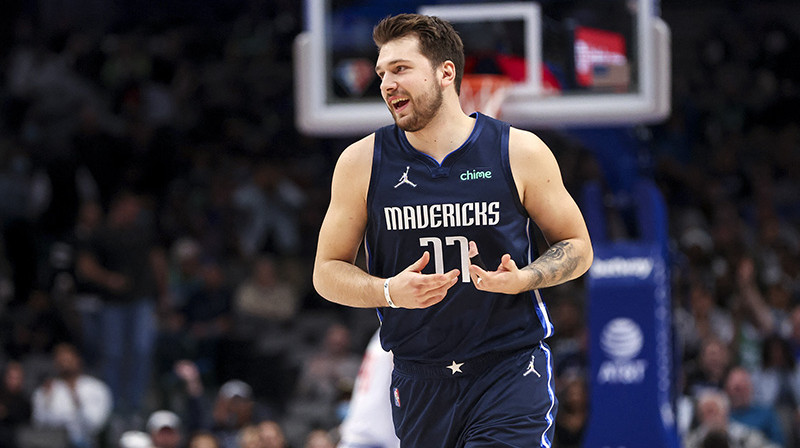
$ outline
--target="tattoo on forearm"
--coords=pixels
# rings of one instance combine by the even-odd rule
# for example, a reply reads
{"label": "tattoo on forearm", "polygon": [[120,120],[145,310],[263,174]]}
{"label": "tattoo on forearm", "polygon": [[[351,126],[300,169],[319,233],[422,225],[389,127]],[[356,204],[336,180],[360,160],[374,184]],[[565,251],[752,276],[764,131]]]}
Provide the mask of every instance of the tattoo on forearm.
{"label": "tattoo on forearm", "polygon": [[534,275],[528,289],[534,289],[559,284],[566,280],[571,278],[578,268],[579,264],[579,257],[575,252],[573,245],[565,240],[552,245],[538,259],[522,269],[533,271]]}

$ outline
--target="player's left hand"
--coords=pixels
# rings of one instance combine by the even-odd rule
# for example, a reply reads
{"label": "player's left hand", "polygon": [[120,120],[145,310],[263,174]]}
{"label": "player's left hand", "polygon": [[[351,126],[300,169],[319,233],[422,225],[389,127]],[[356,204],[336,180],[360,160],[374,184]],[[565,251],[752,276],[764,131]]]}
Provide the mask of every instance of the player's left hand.
{"label": "player's left hand", "polygon": [[[504,254],[498,267],[495,271],[488,271],[476,264],[472,263],[469,267],[469,272],[473,285],[478,289],[483,291],[510,294],[516,294],[526,289],[525,287],[526,283],[525,278],[516,264],[509,254]],[[469,241],[470,257],[478,256],[477,246],[475,242]]]}

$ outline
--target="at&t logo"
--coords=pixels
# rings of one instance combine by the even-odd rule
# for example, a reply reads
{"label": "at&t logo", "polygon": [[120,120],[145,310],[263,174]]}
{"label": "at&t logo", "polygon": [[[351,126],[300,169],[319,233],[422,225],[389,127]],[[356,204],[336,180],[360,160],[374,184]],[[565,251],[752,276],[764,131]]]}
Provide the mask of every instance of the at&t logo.
{"label": "at&t logo", "polygon": [[600,341],[600,347],[609,359],[601,363],[598,373],[598,379],[599,384],[610,383],[632,384],[643,381],[648,361],[641,359],[634,359],[640,354],[644,340],[641,329],[637,323],[628,318],[617,318],[608,322],[601,332]]}

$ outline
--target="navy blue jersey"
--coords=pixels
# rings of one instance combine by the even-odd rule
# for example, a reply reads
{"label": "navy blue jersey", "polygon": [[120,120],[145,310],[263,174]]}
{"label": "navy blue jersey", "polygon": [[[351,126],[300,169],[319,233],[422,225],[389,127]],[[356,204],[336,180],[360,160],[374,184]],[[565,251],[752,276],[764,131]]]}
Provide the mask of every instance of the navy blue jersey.
{"label": "navy blue jersey", "polygon": [[520,268],[537,257],[533,240],[533,224],[522,204],[512,177],[508,153],[509,125],[478,113],[473,131],[463,145],[446,156],[441,163],[412,147],[402,130],[393,124],[376,131],[371,178],[367,200],[368,220],[365,238],[369,273],[381,277],[394,276],[417,260],[427,249],[432,257],[423,273],[446,272],[458,267],[461,272],[460,282],[451,287],[443,301],[426,309],[378,309],[382,322],[381,339],[384,349],[393,351],[396,358],[424,362],[434,362],[467,359],[490,352],[512,350],[533,346],[552,334],[553,329],[545,306],[537,291],[508,295],[479,291],[472,285],[468,272],[468,241],[475,241],[488,270],[496,269],[503,254],[509,253]]}

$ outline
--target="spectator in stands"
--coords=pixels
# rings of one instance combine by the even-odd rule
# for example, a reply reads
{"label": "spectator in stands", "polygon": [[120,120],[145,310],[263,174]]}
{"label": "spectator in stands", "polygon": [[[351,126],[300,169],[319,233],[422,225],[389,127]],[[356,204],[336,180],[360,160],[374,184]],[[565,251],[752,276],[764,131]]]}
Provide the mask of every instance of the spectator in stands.
{"label": "spectator in stands", "polygon": [[135,161],[132,147],[120,135],[115,135],[114,129],[108,121],[107,112],[97,104],[87,100],[77,112],[77,127],[71,141],[74,153],[91,178],[96,189],[95,198],[101,208],[107,210],[115,194],[126,180],[126,172]]}
{"label": "spectator in stands", "polygon": [[[754,208],[755,220],[754,225],[758,238],[758,250],[755,261],[759,268],[761,276],[765,285],[765,299],[773,311],[776,322],[776,330],[785,336],[785,326],[792,293],[790,283],[792,272],[797,273],[797,259],[800,254],[800,230],[779,213],[776,204],[774,180],[769,170],[755,169],[754,177],[758,178],[758,185],[764,185],[758,189],[759,198]],[[773,292],[779,294],[772,297]]]}
{"label": "spectator in stands", "polygon": [[712,289],[698,280],[690,281],[688,296],[688,308],[679,307],[675,311],[674,320],[678,337],[682,344],[683,353],[686,358],[693,358],[699,351],[701,342],[712,337],[717,338],[726,345],[732,344],[734,332],[733,321],[729,312],[718,305]]}
{"label": "spectator in stands", "polygon": [[183,433],[181,420],[178,415],[171,411],[162,409],[154,412],[149,416],[146,424],[146,428],[153,442],[153,448],[178,448],[183,446]]}
{"label": "spectator in stands", "polygon": [[800,410],[800,370],[796,361],[792,355],[790,343],[785,339],[776,335],[771,335],[764,339],[762,350],[762,367],[752,372],[752,383],[754,387],[753,396],[753,401],[758,404],[770,407],[780,407]]}
{"label": "spectator in stands", "polygon": [[755,264],[752,258],[746,257],[741,260],[736,267],[736,292],[734,301],[732,305],[739,329],[737,336],[738,342],[738,350],[737,355],[743,367],[753,371],[761,365],[761,349],[763,338],[776,331],[776,321],[765,299],[757,280],[757,273]]}
{"label": "spectator in stands", "polygon": [[221,340],[227,336],[231,327],[231,310],[233,298],[233,292],[226,273],[218,261],[209,259],[203,262],[200,271],[201,284],[192,293],[188,294],[186,303],[181,310],[185,323],[185,331],[188,338],[187,345],[193,348],[193,357],[202,373],[212,373],[216,372],[217,349]]}
{"label": "spectator in stands", "polygon": [[153,445],[152,439],[149,434],[142,431],[134,430],[126,431],[119,437],[118,448],[154,448]]}
{"label": "spectator in stands", "polygon": [[25,303],[35,286],[37,272],[36,245],[37,233],[36,229],[41,207],[35,193],[43,187],[45,176],[39,171],[33,162],[33,155],[17,141],[1,139],[0,144],[0,189],[3,193],[0,197],[0,241],[3,247],[2,257],[7,264],[9,279],[14,285],[8,305],[10,309]]}
{"label": "spectator in stands", "polygon": [[274,257],[263,255],[256,258],[253,264],[251,273],[239,286],[236,292],[234,310],[237,323],[237,329],[242,325],[251,329],[252,333],[268,330],[276,330],[296,316],[300,306],[300,298],[297,289],[283,276],[279,274],[277,264]]}
{"label": "spectator in stands", "polygon": [[261,161],[254,169],[249,181],[238,189],[234,195],[234,201],[244,218],[239,234],[241,251],[246,257],[250,258],[264,251],[270,251],[285,255],[294,255],[299,251],[301,242],[298,226],[298,211],[306,201],[305,195],[275,162]]}
{"label": "spectator in stands", "polygon": [[216,436],[209,432],[201,431],[202,432],[197,432],[190,437],[188,445],[188,448],[220,448],[220,444]]}
{"label": "spectator in stands", "polygon": [[[784,280],[782,272],[766,272],[765,301],[772,317],[773,325],[773,333],[785,337],[789,335],[791,331],[791,308],[793,303],[788,282]],[[768,278],[773,275],[778,275],[782,278]]]}
{"label": "spectator in stands", "polygon": [[0,386],[0,446],[12,448],[16,448],[15,432],[17,427],[29,424],[31,417],[31,400],[25,388],[25,374],[21,362],[11,360],[6,362],[3,372],[2,382]]}
{"label": "spectator in stands", "polygon": [[698,394],[701,390],[709,388],[722,390],[726,376],[731,366],[731,357],[729,347],[718,339],[712,337],[703,342],[696,365],[691,366],[686,366],[687,372],[686,386],[688,395],[697,398]]}
{"label": "spectator in stands", "polygon": [[248,425],[240,430],[237,438],[238,440],[238,448],[261,448],[262,444],[261,441],[258,427],[255,425]]}
{"label": "spectator in stands", "polygon": [[[205,255],[221,259],[226,256],[231,262],[240,263],[245,259],[240,252],[237,229],[242,222],[242,218],[236,207],[233,193],[239,173],[234,171],[228,166],[231,162],[227,155],[223,153],[215,153],[211,161],[212,165],[204,168],[208,170],[195,180],[207,184],[199,191],[193,192],[203,198],[201,203],[192,205],[200,209],[193,209],[189,219],[197,220],[190,229],[193,235],[197,235]],[[213,148],[214,151],[222,151],[222,148]]]}
{"label": "spectator in stands", "polygon": [[252,388],[246,383],[236,379],[228,381],[221,386],[213,399],[213,404],[209,402],[197,364],[190,360],[181,360],[174,365],[174,374],[180,382],[179,387],[184,389],[167,400],[169,402],[180,403],[180,407],[183,412],[182,427],[186,434],[207,433],[213,436],[220,447],[237,447],[239,433],[244,427],[255,426],[259,422],[274,418],[273,411],[255,399]]}
{"label": "spectator in stands", "polygon": [[360,365],[361,357],[352,350],[350,329],[339,323],[334,323],[326,331],[321,347],[309,356],[302,367],[297,385],[296,398],[311,404],[320,415],[307,417],[311,422],[317,425],[330,428],[339,423],[339,418],[336,414],[336,406],[343,395],[349,396],[356,379]]}
{"label": "spectator in stands", "polygon": [[143,198],[128,191],[123,191],[114,198],[105,223],[85,251],[78,256],[78,273],[101,289],[103,305],[101,313],[100,366],[102,377],[110,386],[116,401],[116,412],[125,417],[131,417],[140,412],[149,384],[156,331],[155,313],[157,305],[164,304],[167,296],[167,267],[165,255],[156,243],[153,223],[147,216]]}
{"label": "spectator in stands", "polygon": [[[76,274],[75,279],[73,300],[80,324],[80,342],[79,346],[88,371],[95,372],[99,358],[100,336],[100,315],[102,304],[100,296],[101,292],[96,284],[88,281],[82,276]],[[86,249],[93,239],[97,230],[101,227],[104,217],[104,213],[100,203],[93,201],[85,201],[79,208],[76,222],[69,242],[72,246],[73,254],[77,254]],[[77,266],[73,266],[73,271],[77,269]]]}
{"label": "spectator in stands", "polygon": [[[197,366],[193,361],[184,359],[175,363],[173,367],[173,373],[178,382],[176,386],[177,390],[175,394],[178,397],[176,401],[184,401],[183,407],[184,412],[182,421],[185,431],[190,434],[199,431],[207,431],[211,426],[211,417],[203,381]],[[173,397],[169,396],[165,402],[173,402]]]}
{"label": "spectator in stands", "polygon": [[580,377],[563,378],[561,388],[558,393],[559,405],[559,411],[556,418],[556,428],[553,444],[561,448],[581,448],[588,418],[588,392],[585,380]]}
{"label": "spectator in stands", "polygon": [[280,425],[276,421],[270,420],[265,420],[258,424],[259,435],[261,442],[261,448],[287,448],[287,442],[283,431]]}
{"label": "spectator in stands", "polygon": [[729,398],[730,406],[730,416],[731,420],[758,430],[776,444],[782,446],[785,438],[779,417],[772,408],[753,403],[753,388],[751,374],[742,367],[736,367],[731,370],[727,377],[725,384],[725,390]]}
{"label": "spectator in stands", "polygon": [[688,434],[685,440],[685,448],[699,448],[704,447],[704,443],[711,434],[726,434],[727,442],[732,446],[743,448],[779,448],[773,444],[759,431],[729,419],[730,404],[727,397],[723,391],[710,389],[706,389],[700,393],[697,402],[697,411],[699,426]]}
{"label": "spectator in stands", "polygon": [[167,267],[165,255],[156,242],[154,224],[147,215],[143,198],[128,191],[122,191],[114,198],[105,223],[87,248],[79,256],[77,268],[79,275],[102,290],[100,353],[100,374],[111,388],[116,401],[115,406],[117,413],[126,418],[135,416],[141,411],[142,401],[148,391],[156,331],[155,315],[157,306],[165,306],[167,294]]}
{"label": "spectator in stands", "polygon": [[187,302],[189,297],[196,291],[201,288],[202,282],[201,275],[202,259],[204,254],[203,249],[199,242],[192,238],[185,237],[179,239],[174,242],[170,250],[169,283],[171,306],[178,309],[184,306]]}
{"label": "spectator in stands", "polygon": [[304,448],[335,448],[335,443],[331,434],[324,430],[317,429],[310,432],[306,439],[305,443]]}
{"label": "spectator in stands", "polygon": [[47,291],[40,289],[33,289],[23,306],[16,307],[0,315],[7,337],[1,337],[5,353],[14,358],[19,359],[26,365],[31,362],[37,363],[45,359],[49,360],[51,351],[59,341],[71,340],[70,333],[62,314],[54,302],[53,298]]}
{"label": "spectator in stands", "polygon": [[[559,330],[552,340],[548,342],[553,350],[553,366],[556,376],[584,375],[588,367],[587,345],[588,330],[585,324],[585,314],[579,302],[569,297],[561,297],[554,302],[552,308],[548,305],[554,320],[558,325]],[[578,296],[579,292],[569,291],[566,296]],[[559,288],[571,288],[572,286],[563,285]]]}
{"label": "spectator in stands", "polygon": [[244,428],[273,417],[270,411],[255,400],[251,386],[240,380],[234,379],[226,382],[219,388],[212,412],[212,431],[220,441],[222,448],[237,448],[239,432]]}
{"label": "spectator in stands", "polygon": [[762,367],[752,372],[753,396],[754,403],[773,408],[781,418],[783,425],[787,446],[800,446],[800,369],[797,362],[792,354],[791,347],[787,340],[776,335],[771,335],[764,340],[762,359]]}
{"label": "spectator in stands", "polygon": [[361,357],[351,349],[350,330],[342,324],[334,323],[326,330],[322,345],[316,352],[311,354],[303,365],[297,385],[296,398],[312,403],[317,410],[326,415],[324,418],[308,416],[314,424],[329,428],[339,423],[339,418],[336,414],[336,406],[343,393],[349,396],[355,382],[361,362]]}
{"label": "spectator in stands", "polygon": [[169,305],[162,309],[159,318],[159,324],[155,356],[155,368],[157,376],[163,382],[158,385],[164,387],[163,378],[172,376],[174,364],[185,358],[192,358],[197,354],[188,343],[185,326],[186,317],[181,311],[186,306],[190,297],[194,295],[202,288],[203,282],[201,275],[201,270],[203,250],[199,242],[191,238],[181,238],[174,242],[170,251],[169,282]]}
{"label": "spectator in stands", "polygon": [[96,446],[98,434],[110,417],[112,408],[112,396],[108,386],[98,379],[83,373],[82,359],[76,347],[67,343],[61,343],[53,350],[53,360],[57,375],[47,379],[34,391],[32,400],[33,422],[37,425],[62,428],[66,429],[71,443],[76,447],[89,448]]}
{"label": "spectator in stands", "polygon": [[279,425],[275,421],[268,420],[257,424],[247,425],[239,431],[237,439],[238,443],[237,448],[286,448],[286,442],[282,431]]}

